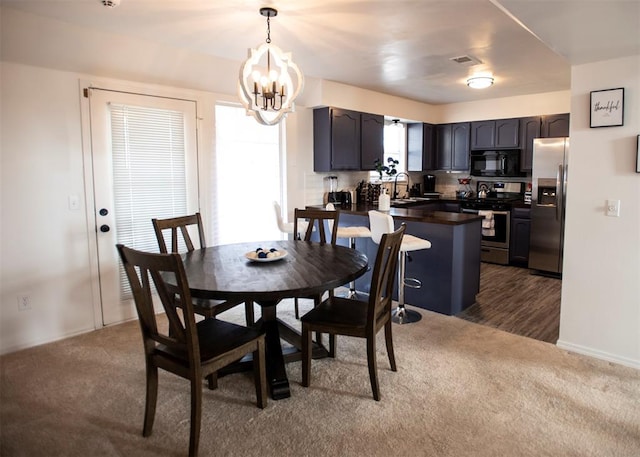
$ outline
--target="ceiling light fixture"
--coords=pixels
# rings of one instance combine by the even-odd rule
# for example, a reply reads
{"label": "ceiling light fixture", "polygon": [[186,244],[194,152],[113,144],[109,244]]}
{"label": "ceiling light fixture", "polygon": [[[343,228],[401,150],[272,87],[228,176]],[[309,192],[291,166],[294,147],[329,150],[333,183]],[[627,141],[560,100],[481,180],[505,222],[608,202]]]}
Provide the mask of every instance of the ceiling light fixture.
{"label": "ceiling light fixture", "polygon": [[482,89],[490,87],[494,82],[494,78],[490,76],[474,76],[476,77],[471,77],[467,79],[467,85],[472,88],[477,89]]}
{"label": "ceiling light fixture", "polygon": [[294,111],[294,102],[304,86],[304,76],[296,64],[291,61],[291,53],[286,53],[271,43],[270,32],[270,18],[277,15],[277,10],[269,7],[260,8],[260,15],[267,17],[267,41],[256,49],[249,49],[248,58],[240,68],[238,91],[242,103],[248,114],[254,116],[257,121],[265,125],[276,125],[290,112]]}

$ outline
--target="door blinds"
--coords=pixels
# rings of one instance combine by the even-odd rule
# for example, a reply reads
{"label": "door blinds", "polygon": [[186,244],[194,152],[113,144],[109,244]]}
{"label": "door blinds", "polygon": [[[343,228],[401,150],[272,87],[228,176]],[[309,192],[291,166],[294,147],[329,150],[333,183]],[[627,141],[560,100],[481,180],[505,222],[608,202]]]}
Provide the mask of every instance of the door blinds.
{"label": "door blinds", "polygon": [[[151,252],[160,252],[151,222],[151,218],[166,218],[187,214],[187,188],[185,166],[184,114],[179,111],[144,107],[110,104],[114,199],[114,206],[116,221],[117,242],[136,249]],[[123,300],[129,295],[129,287],[124,271],[120,268]]]}

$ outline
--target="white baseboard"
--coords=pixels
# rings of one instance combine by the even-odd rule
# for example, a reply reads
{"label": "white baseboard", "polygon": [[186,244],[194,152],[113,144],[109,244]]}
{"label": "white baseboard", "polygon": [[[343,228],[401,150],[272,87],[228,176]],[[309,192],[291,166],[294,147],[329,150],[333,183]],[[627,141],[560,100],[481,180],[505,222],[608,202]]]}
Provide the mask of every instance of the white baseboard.
{"label": "white baseboard", "polygon": [[640,370],[640,360],[636,360],[612,354],[587,347],[563,341],[558,340],[556,344],[559,348],[584,355],[630,367]]}
{"label": "white baseboard", "polygon": [[38,346],[66,339],[75,336],[90,332],[97,330],[93,327],[80,330],[59,335],[53,338],[44,339],[36,340],[29,341],[7,347],[3,347],[0,351],[0,355],[3,355]]}

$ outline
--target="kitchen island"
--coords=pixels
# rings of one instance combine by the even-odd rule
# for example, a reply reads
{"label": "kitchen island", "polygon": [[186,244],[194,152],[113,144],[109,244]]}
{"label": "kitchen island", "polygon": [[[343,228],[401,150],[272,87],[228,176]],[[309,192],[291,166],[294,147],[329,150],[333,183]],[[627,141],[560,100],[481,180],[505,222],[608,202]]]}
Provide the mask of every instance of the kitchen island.
{"label": "kitchen island", "polygon": [[[425,202],[425,204],[403,208],[394,207],[385,212],[393,217],[396,229],[404,222],[406,225],[406,233],[429,240],[432,245],[430,249],[411,252],[406,265],[406,278],[416,278],[422,282],[422,287],[418,289],[405,287],[405,300],[407,304],[448,315],[455,315],[474,303],[476,295],[479,291],[480,269],[481,218],[476,215],[434,210],[438,205]],[[369,226],[368,211],[372,209],[377,210],[377,206],[355,205],[340,208],[339,224],[346,226]],[[371,267],[379,247],[369,238],[356,238],[356,248],[367,255]],[[371,270],[356,281],[356,290],[368,293],[371,279]],[[349,240],[339,239],[339,244],[347,245]]]}

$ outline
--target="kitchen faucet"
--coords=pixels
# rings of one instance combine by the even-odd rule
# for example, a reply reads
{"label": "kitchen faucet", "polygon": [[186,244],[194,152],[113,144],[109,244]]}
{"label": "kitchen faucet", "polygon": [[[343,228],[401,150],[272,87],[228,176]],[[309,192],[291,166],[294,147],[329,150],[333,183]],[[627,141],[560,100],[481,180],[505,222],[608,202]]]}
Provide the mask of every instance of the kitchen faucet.
{"label": "kitchen faucet", "polygon": [[407,179],[407,194],[410,187],[410,176],[405,172],[401,172],[396,174],[394,181],[392,197],[393,199],[397,199],[398,195],[397,194],[397,181],[399,176],[401,175],[405,175]]}

